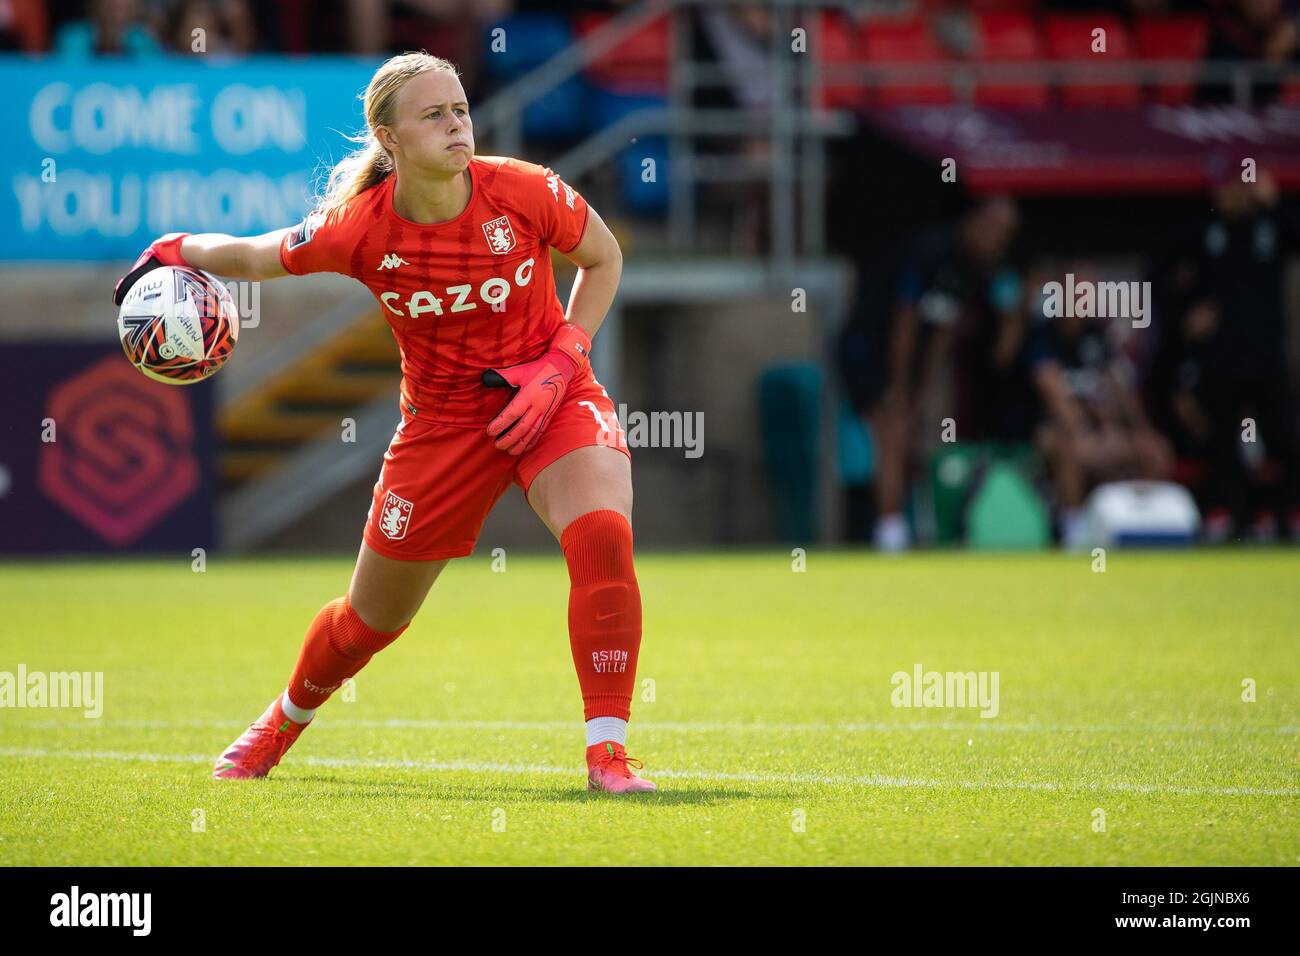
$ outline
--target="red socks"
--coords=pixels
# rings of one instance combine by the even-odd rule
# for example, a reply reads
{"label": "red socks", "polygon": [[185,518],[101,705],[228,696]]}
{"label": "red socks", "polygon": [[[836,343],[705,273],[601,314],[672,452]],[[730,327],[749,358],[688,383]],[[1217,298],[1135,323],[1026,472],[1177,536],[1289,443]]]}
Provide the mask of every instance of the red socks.
{"label": "red socks", "polygon": [[298,662],[288,685],[289,699],[298,707],[309,710],[319,707],[347,678],[355,675],[367,664],[371,656],[394,641],[410,624],[388,633],[376,631],[368,627],[350,606],[345,595],[332,601],[320,610],[307,631]]}
{"label": "red socks", "polygon": [[582,692],[586,720],[607,715],[628,721],[642,630],[640,594],[633,567],[633,536],[629,521],[615,510],[598,510],[578,517],[564,529],[560,541],[570,575],[569,629],[572,652]]}
{"label": "red socks", "polygon": [[[630,522],[615,510],[599,510],[580,516],[562,531],[561,544],[570,575],[569,625],[571,648],[584,701],[585,721],[604,716],[629,720],[642,628],[640,594],[633,567],[633,538]],[[322,607],[309,627],[287,691],[292,704],[307,711],[317,709],[345,680],[359,672],[373,655],[397,639],[409,625],[387,633],[373,630],[362,621],[343,596]]]}

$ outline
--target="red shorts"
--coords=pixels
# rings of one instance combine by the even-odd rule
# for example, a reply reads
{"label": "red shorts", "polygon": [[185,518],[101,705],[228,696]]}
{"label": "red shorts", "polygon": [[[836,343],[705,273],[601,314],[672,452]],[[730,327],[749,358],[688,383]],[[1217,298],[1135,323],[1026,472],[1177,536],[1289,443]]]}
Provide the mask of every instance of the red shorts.
{"label": "red shorts", "polygon": [[379,554],[399,560],[433,560],[470,555],[488,513],[513,482],[526,492],[542,469],[569,452],[586,446],[609,445],[630,456],[610,398],[588,369],[585,379],[575,378],[549,424],[534,446],[517,457],[497,449],[486,431],[486,424],[450,425],[412,417],[403,403],[401,421],[387,450],[364,528],[364,541]]}

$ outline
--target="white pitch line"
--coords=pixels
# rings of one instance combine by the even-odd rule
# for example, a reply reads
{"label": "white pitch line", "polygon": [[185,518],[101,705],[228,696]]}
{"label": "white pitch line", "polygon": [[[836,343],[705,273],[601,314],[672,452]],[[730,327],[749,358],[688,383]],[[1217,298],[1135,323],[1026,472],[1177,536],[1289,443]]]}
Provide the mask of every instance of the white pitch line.
{"label": "white pitch line", "polygon": [[[751,772],[681,771],[659,768],[650,773],[653,778],[749,783],[808,784],[870,788],[909,788],[1075,792],[1107,791],[1158,794],[1232,796],[1300,796],[1300,788],[1208,787],[1188,787],[1122,782],[1088,784],[1023,781],[949,781],[879,775],[788,774]],[[494,762],[303,757],[293,762],[301,765],[352,768],[394,768],[446,772],[465,771],[515,775],[537,773],[570,775],[580,779],[585,774],[581,769],[541,764],[511,764]],[[214,757],[206,754],[164,754],[115,751],[64,751],[39,748],[0,748],[0,757],[136,761],[211,764]]]}
{"label": "white pitch line", "polygon": [[[1044,724],[1030,722],[1003,722],[990,719],[977,722],[944,721],[899,723],[895,722],[712,722],[634,721],[632,725],[635,730],[694,733],[876,733],[935,731],[965,731],[1027,733],[1078,733],[1261,734],[1300,735],[1300,725],[1250,726],[1176,724]],[[391,729],[573,731],[581,721],[511,721],[389,718],[385,719],[338,718],[324,715],[320,726]],[[125,728],[156,729],[233,729],[247,726],[248,720],[166,720],[103,718],[83,720],[25,720],[20,726],[35,728],[71,729],[107,725]]]}

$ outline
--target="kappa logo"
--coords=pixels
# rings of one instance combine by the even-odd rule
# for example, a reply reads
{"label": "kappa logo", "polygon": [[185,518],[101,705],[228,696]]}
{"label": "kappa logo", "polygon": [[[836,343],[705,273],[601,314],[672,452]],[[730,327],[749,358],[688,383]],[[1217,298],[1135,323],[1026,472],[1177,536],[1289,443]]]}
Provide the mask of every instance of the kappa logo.
{"label": "kappa logo", "polygon": [[574,209],[575,198],[575,194],[571,187],[564,183],[555,172],[546,177],[547,184],[557,204],[559,200],[559,189],[562,187],[564,191],[566,204],[570,209]]}
{"label": "kappa logo", "polygon": [[506,215],[500,217],[482,225],[483,231],[493,254],[506,254],[516,247],[516,240],[512,227]]}
{"label": "kappa logo", "polygon": [[389,491],[381,508],[379,528],[384,535],[391,540],[400,540],[405,537],[413,507],[412,503]]}
{"label": "kappa logo", "polygon": [[385,269],[396,269],[403,265],[409,265],[409,263],[398,255],[389,253],[385,255],[377,271],[381,271]]}

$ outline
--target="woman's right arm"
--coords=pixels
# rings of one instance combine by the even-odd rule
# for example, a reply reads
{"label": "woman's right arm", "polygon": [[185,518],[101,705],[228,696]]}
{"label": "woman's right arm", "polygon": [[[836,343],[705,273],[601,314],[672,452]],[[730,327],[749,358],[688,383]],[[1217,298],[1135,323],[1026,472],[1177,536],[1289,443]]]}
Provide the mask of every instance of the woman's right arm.
{"label": "woman's right arm", "polygon": [[288,275],[280,259],[280,246],[287,229],[281,229],[251,237],[237,237],[216,233],[194,234],[185,237],[181,245],[181,252],[186,262],[195,267],[222,277],[247,280],[264,280]]}
{"label": "woman's right arm", "polygon": [[245,280],[269,279],[289,274],[280,259],[280,242],[289,229],[282,229],[256,236],[244,238],[215,233],[201,234],[170,233],[157,239],[141,253],[131,268],[114,286],[113,303],[120,306],[129,290],[147,273],[160,266],[189,266],[230,278]]}

